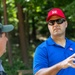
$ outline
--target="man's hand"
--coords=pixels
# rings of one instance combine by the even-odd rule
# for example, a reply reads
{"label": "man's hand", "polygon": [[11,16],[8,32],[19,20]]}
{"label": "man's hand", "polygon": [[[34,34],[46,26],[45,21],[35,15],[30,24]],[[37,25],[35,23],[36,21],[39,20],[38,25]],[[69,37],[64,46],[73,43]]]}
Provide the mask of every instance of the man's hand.
{"label": "man's hand", "polygon": [[75,68],[75,62],[74,64],[75,60],[75,53],[69,57],[61,62],[60,61],[61,68],[65,69],[66,68],[70,67]]}

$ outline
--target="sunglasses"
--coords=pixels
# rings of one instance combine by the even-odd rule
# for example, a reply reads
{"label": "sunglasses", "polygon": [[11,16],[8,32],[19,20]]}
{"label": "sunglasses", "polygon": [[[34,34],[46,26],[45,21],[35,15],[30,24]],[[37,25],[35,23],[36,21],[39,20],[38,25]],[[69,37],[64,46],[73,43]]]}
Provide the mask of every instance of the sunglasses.
{"label": "sunglasses", "polygon": [[51,20],[47,23],[52,26],[56,23],[55,22],[58,24],[63,24],[61,23],[65,22],[65,19],[61,18],[60,19],[52,20]]}

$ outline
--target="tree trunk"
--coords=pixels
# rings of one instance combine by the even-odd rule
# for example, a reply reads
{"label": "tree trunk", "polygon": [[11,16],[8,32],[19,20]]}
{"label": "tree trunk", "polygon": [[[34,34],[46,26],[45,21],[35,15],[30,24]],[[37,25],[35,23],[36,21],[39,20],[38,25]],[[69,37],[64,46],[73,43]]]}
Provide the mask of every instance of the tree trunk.
{"label": "tree trunk", "polygon": [[[10,41],[9,36],[9,34],[7,32],[7,36],[9,40],[8,41],[7,45],[8,49],[8,53],[9,61],[10,66],[12,66],[12,54],[11,45],[9,39]],[[7,11],[6,4],[6,0],[2,0],[3,2],[4,14],[4,24],[7,24]]]}
{"label": "tree trunk", "polygon": [[[28,56],[27,49],[28,45],[27,47],[27,43],[26,39],[27,41],[26,34],[26,33],[24,29],[24,23],[23,10],[20,4],[17,4],[18,12],[19,25],[19,31],[20,43],[22,53],[22,57],[25,64],[28,65]],[[25,33],[24,34],[24,32],[25,32]]]}
{"label": "tree trunk", "polygon": [[33,42],[36,41],[36,30],[34,17],[32,17],[32,22],[33,20],[32,25],[32,36]]}
{"label": "tree trunk", "polygon": [[27,48],[29,48],[29,29],[28,18],[28,14],[26,10],[25,12],[25,19],[24,17],[25,21],[25,33],[27,40],[26,38]]}

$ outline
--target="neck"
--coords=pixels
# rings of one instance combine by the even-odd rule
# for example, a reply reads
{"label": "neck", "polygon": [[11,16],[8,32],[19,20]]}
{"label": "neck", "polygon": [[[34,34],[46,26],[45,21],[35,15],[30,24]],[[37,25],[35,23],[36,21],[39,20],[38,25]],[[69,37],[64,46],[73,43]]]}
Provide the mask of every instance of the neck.
{"label": "neck", "polygon": [[57,36],[51,36],[52,38],[55,42],[63,47],[65,47],[66,42],[65,37],[66,36],[59,36],[61,37]]}

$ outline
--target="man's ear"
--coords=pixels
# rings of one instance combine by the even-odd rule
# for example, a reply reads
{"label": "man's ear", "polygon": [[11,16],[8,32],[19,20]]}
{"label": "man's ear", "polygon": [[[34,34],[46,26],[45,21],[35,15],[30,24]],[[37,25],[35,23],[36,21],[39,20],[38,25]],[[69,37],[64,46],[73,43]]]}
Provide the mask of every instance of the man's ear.
{"label": "man's ear", "polygon": [[47,26],[49,30],[49,25],[50,27],[49,23]]}
{"label": "man's ear", "polygon": [[65,23],[67,29],[68,23],[66,20],[66,23],[65,21],[66,25]]}

